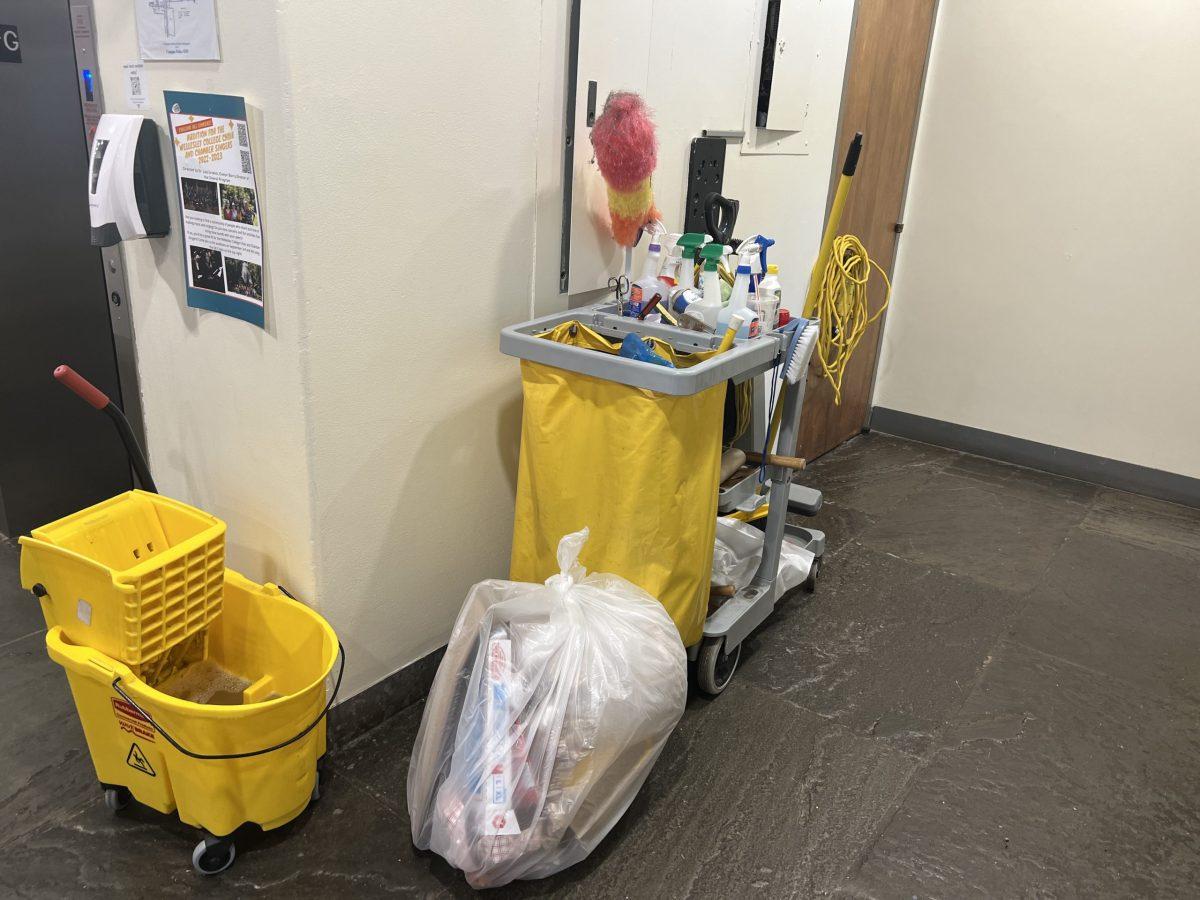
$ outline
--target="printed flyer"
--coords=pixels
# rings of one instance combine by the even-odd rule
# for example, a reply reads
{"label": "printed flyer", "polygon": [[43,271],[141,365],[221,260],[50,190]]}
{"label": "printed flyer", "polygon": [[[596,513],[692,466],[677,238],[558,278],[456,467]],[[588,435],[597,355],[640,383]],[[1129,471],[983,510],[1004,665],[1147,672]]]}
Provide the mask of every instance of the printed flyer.
{"label": "printed flyer", "polygon": [[262,227],[260,217],[260,199],[256,184],[244,98],[231,96],[164,91],[178,180],[184,246],[188,305],[233,316],[263,327],[265,318]]}

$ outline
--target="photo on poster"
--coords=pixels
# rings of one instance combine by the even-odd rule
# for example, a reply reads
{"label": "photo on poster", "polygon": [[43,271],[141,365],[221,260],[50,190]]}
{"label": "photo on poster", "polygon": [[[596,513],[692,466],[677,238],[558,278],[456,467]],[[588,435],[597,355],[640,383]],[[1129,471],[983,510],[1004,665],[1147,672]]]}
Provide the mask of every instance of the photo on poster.
{"label": "photo on poster", "polygon": [[226,290],[224,274],[224,262],[222,253],[218,250],[192,245],[190,249],[192,285],[198,288],[224,294]]}
{"label": "photo on poster", "polygon": [[253,190],[248,188],[230,184],[221,184],[220,188],[221,196],[221,213],[224,219],[245,224],[258,225],[257,207],[255,194]]}
{"label": "photo on poster", "polygon": [[190,178],[181,178],[183,206],[188,210],[215,215],[219,215],[218,192],[218,185],[214,182]]}
{"label": "photo on poster", "polygon": [[226,276],[227,289],[230,293],[240,295],[261,302],[262,298],[262,269],[258,264],[248,261],[226,256],[224,264]]}

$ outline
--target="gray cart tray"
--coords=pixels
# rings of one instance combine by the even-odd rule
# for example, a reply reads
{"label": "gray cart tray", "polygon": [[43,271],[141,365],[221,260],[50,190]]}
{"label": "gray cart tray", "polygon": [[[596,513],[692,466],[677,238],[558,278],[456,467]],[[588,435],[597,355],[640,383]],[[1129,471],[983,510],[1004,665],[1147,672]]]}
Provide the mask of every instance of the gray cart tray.
{"label": "gray cart tray", "polygon": [[554,314],[505,328],[501,332],[500,349],[503,354],[632,386],[676,396],[693,395],[728,380],[740,382],[776,366],[786,348],[786,337],[774,331],[759,338],[737,342],[732,349],[689,368],[676,369],[547,340],[538,336],[564,322],[577,321],[608,338],[622,339],[629,332],[663,339],[681,353],[715,349],[720,343],[719,337],[663,324],[654,324],[618,315],[614,301],[610,301]]}

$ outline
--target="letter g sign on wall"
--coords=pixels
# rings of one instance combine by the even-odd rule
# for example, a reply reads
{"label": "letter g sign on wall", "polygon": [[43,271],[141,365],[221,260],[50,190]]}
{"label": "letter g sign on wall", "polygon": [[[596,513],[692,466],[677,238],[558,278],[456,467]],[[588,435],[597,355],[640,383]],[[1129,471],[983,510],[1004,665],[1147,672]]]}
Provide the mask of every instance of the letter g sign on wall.
{"label": "letter g sign on wall", "polygon": [[0,62],[6,62],[21,63],[20,41],[18,31],[15,26],[0,24]]}

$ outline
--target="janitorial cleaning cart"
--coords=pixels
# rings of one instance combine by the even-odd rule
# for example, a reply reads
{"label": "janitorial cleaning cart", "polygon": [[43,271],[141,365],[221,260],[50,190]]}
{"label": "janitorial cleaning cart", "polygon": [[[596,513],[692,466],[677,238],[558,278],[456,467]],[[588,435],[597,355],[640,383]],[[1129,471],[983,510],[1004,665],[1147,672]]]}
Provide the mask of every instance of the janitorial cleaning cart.
{"label": "janitorial cleaning cart", "polygon": [[[225,567],[225,524],[214,516],[156,493],[143,457],[119,408],[65,365],[54,372],[57,379],[116,422],[142,486],[41,527],[20,538],[22,584],[39,598],[48,627],[48,654],[65,670],[106,804],[116,812],[133,799],[205,831],[191,858],[202,875],[227,869],[236,855],[233,833],[246,824],[272,830],[296,818],[319,793],[317,763],[326,750],[325,717],[336,696],[345,659],[336,636],[324,619],[276,586],[256,584]],[[332,692],[325,687],[340,654],[343,660]]]}
{"label": "janitorial cleaning cart", "polygon": [[[835,235],[861,150],[862,134],[851,141],[802,309],[803,317],[784,316],[777,270],[765,257],[774,240],[761,234],[734,239],[739,203],[714,192],[688,195],[685,207],[702,206],[706,231],[668,235],[651,189],[658,145],[648,107],[636,94],[612,92],[590,135],[597,166],[606,183],[613,241],[625,248],[624,273],[610,277],[611,299],[505,328],[501,335],[501,352],[520,358],[524,404],[510,578],[538,582],[555,573],[557,538],[587,526],[592,535],[580,561],[589,569],[619,574],[657,598],[671,615],[694,663],[697,685],[712,696],[724,691],[737,666],[742,643],[767,618],[784,592],[783,569],[814,590],[826,544],[822,531],[797,525],[789,516],[815,516],[823,503],[820,491],[792,481],[806,463],[795,455],[809,363],[816,349],[825,372],[843,365],[866,326],[863,265],[830,256],[839,250]],[[763,528],[755,574],[735,584],[717,583],[714,549],[719,514]],[[642,276],[633,281],[632,250],[643,235],[649,238]],[[829,313],[837,328],[823,333],[820,316]]]}
{"label": "janitorial cleaning cart", "polygon": [[[791,483],[804,462],[773,448],[795,448],[808,362],[815,346],[817,322],[798,318],[754,338],[734,339],[622,314],[621,300],[611,300],[514,325],[501,331],[501,351],[521,359],[524,405],[511,571],[514,581],[542,581],[556,570],[556,537],[588,526],[592,535],[580,560],[588,569],[617,573],[657,597],[673,618],[694,661],[698,686],[711,695],[723,692],[736,668],[743,640],[769,615],[780,597],[779,564],[784,534],[800,547],[808,565],[807,587],[814,586],[825,544],[822,532],[789,523],[788,512],[811,516],[821,508],[820,492]],[[718,513],[753,520],[766,513],[761,561],[750,583],[727,597],[713,597],[712,562]],[[760,376],[774,386],[777,432],[771,436],[771,410],[762,409],[743,441],[766,450],[746,454],[752,463],[721,479],[726,392]],[[671,366],[620,354],[634,340]]]}

